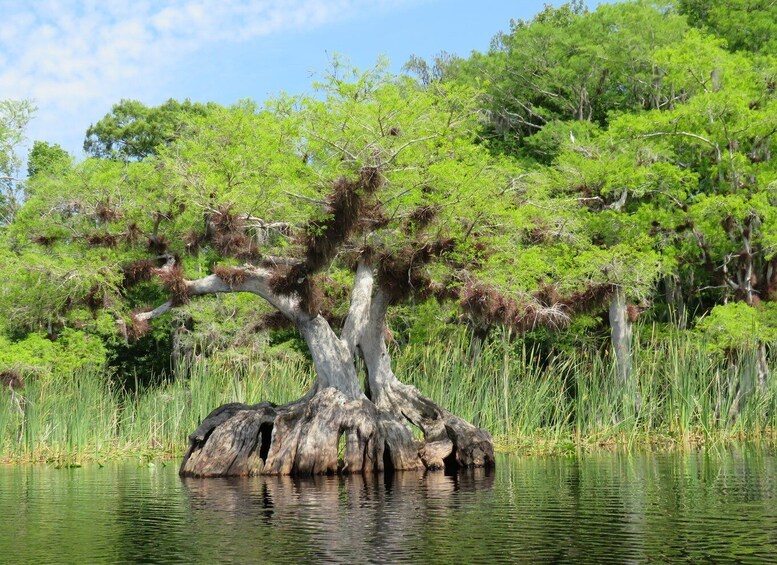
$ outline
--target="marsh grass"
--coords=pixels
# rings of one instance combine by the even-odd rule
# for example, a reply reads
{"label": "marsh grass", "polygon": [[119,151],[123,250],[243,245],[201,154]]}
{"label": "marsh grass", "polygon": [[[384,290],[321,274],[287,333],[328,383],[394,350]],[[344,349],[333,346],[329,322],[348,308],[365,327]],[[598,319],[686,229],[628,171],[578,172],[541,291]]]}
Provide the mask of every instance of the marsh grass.
{"label": "marsh grass", "polygon": [[[526,452],[557,453],[613,447],[653,446],[665,448],[746,440],[774,441],[777,428],[777,368],[773,367],[766,387],[757,387],[755,355],[740,354],[736,367],[708,353],[704,346],[681,336],[635,344],[632,382],[618,383],[612,359],[607,352],[575,350],[543,355],[519,341],[495,339],[471,351],[468,333],[461,331],[423,346],[409,346],[393,350],[395,373],[453,412],[492,432],[500,449]],[[176,375],[168,383],[140,392],[129,393],[112,388],[106,374],[91,372],[32,382],[23,391],[23,414],[5,390],[0,391],[0,461],[48,460],[63,463],[122,456],[147,457],[179,455],[186,446],[186,437],[212,409],[226,402],[256,403],[264,399],[283,404],[302,395],[315,379],[309,362],[299,356],[253,357],[233,361],[194,359],[179,365]]]}
{"label": "marsh grass", "polygon": [[756,385],[757,359],[755,353],[741,352],[736,366],[708,351],[704,344],[679,335],[635,344],[633,355],[634,377],[626,383],[617,381],[613,358],[605,351],[566,351],[543,357],[520,343],[494,340],[480,347],[478,356],[471,355],[468,336],[463,331],[443,346],[402,349],[395,356],[396,372],[453,412],[491,431],[500,446],[509,449],[552,451],[638,445],[689,446],[719,442],[762,439],[772,441],[777,437],[777,367],[772,366],[766,387]]}

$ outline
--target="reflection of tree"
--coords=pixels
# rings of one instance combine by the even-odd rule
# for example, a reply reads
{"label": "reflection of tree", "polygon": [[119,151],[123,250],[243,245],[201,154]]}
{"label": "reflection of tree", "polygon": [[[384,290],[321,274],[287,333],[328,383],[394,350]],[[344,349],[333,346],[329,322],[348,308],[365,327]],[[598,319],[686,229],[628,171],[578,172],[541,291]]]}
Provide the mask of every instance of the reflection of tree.
{"label": "reflection of tree", "polygon": [[[195,537],[230,537],[234,558],[267,561],[381,562],[414,559],[428,551],[426,536],[430,526],[483,506],[484,496],[489,498],[494,478],[486,469],[475,469],[455,475],[410,472],[382,475],[319,476],[306,479],[264,476],[247,479],[182,479],[197,518],[196,524],[205,530],[195,532]],[[263,547],[255,541],[261,527],[272,527],[273,543]],[[256,547],[262,547],[263,555],[256,555]]]}
{"label": "reflection of tree", "polygon": [[0,563],[64,563],[135,562],[150,563],[554,563],[689,563],[770,562],[777,553],[777,457],[766,448],[720,448],[697,452],[660,454],[591,454],[567,458],[502,458],[495,470],[448,476],[441,473],[334,477],[297,480],[285,476],[237,479],[180,480],[173,467],[138,467],[134,464],[66,470],[49,467],[0,467],[0,514],[4,530],[0,537]]}

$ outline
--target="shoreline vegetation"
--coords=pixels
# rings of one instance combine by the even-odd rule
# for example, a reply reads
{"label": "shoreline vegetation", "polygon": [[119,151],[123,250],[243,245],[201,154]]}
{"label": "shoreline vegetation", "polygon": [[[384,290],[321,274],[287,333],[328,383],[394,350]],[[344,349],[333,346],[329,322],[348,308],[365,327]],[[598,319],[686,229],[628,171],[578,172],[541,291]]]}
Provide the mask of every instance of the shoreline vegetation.
{"label": "shoreline vegetation", "polygon": [[[396,351],[395,372],[435,401],[492,433],[498,451],[527,455],[567,455],[604,449],[682,449],[742,442],[777,444],[777,386],[772,378],[765,389],[757,384],[757,358],[743,354],[736,365],[711,353],[697,341],[679,336],[635,342],[633,363],[635,391],[617,381],[612,356],[607,352],[584,352],[578,349],[544,356],[522,344],[490,339],[474,355],[469,333],[462,328],[446,342],[431,339],[426,345],[408,346]],[[132,392],[117,389],[101,370],[35,380],[13,398],[6,389],[0,393],[0,463],[48,462],[65,466],[125,458],[145,460],[181,457],[189,434],[212,409],[228,402],[256,403],[266,399],[280,404],[302,396],[315,378],[309,361],[300,355],[281,353],[235,359],[197,358],[179,363],[169,381]]]}

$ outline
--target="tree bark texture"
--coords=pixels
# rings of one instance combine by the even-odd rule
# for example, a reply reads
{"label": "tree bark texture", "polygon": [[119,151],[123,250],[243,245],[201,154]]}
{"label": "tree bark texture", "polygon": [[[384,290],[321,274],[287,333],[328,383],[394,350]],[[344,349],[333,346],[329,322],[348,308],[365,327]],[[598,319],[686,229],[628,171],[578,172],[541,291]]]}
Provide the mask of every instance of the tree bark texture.
{"label": "tree bark texture", "polygon": [[632,324],[628,316],[626,299],[624,289],[618,286],[612,296],[609,308],[609,319],[611,327],[611,339],[616,361],[616,375],[620,383],[628,383],[631,373],[631,350]]}
{"label": "tree bark texture", "polygon": [[[400,382],[393,373],[384,337],[386,313],[390,300],[374,283],[372,266],[361,263],[357,269],[349,313],[339,338],[323,317],[306,314],[290,299],[273,296],[262,280],[262,272],[254,271],[255,278],[242,283],[246,290],[264,297],[295,322],[310,350],[318,380],[304,398],[279,407],[265,401],[257,405],[228,404],[215,409],[189,437],[189,445],[180,468],[181,476],[203,477],[263,475],[307,475],[345,473],[365,473],[400,470],[447,469],[494,466],[493,442],[489,434],[445,410],[421,394],[416,388]],[[191,283],[191,289],[227,291],[220,282],[209,277],[207,283]],[[362,392],[355,362],[357,358],[363,359],[367,375],[367,388]]]}

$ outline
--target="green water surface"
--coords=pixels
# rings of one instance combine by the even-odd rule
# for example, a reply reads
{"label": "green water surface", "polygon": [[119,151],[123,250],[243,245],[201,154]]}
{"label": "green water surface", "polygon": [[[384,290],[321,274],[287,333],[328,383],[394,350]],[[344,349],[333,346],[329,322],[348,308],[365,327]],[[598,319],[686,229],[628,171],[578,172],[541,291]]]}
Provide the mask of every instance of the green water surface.
{"label": "green water surface", "polygon": [[0,466],[0,563],[556,563],[676,563],[777,562],[777,453],[755,448],[731,448],[682,454],[601,454],[567,458],[501,457],[494,472],[477,471],[454,476],[440,474],[396,474],[392,477],[322,477],[306,480],[272,478],[180,480],[175,465],[127,463],[59,470],[51,466]]}

